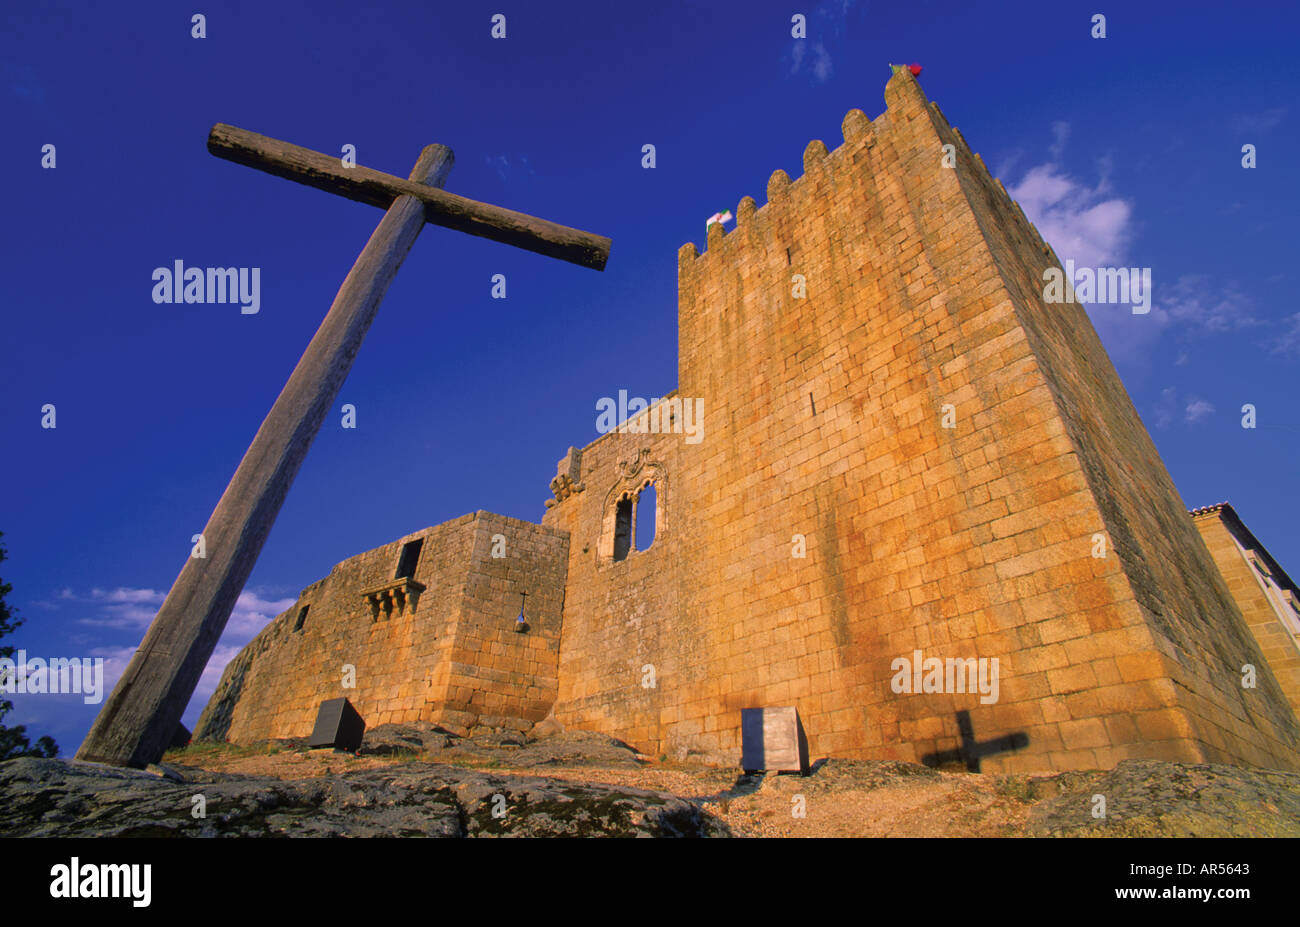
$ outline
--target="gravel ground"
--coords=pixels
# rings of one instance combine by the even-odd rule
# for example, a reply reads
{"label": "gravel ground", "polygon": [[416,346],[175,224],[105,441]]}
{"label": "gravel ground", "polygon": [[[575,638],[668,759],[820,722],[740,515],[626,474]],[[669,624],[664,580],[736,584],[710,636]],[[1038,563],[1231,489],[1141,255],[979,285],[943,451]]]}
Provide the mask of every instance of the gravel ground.
{"label": "gravel ground", "polygon": [[[740,836],[860,837],[865,836],[990,836],[1022,833],[1029,806],[998,792],[993,778],[933,771],[909,764],[828,761],[809,777],[788,774],[742,776],[739,771],[657,761],[624,748],[608,752],[608,738],[596,736],[590,741],[577,740],[567,758],[562,751],[544,764],[528,762],[527,746],[483,747],[471,741],[453,739],[452,747],[433,751],[413,751],[407,755],[355,755],[324,750],[306,751],[296,745],[277,753],[244,755],[216,750],[200,757],[181,750],[168,755],[165,762],[198,766],[212,771],[271,778],[297,779],[349,772],[415,760],[437,762],[568,782],[617,786],[666,792],[698,802]],[[593,746],[606,755],[593,762]]]}
{"label": "gravel ground", "polygon": [[[425,725],[387,725],[368,732],[359,755],[305,749],[301,741],[283,741],[251,747],[201,744],[169,754],[164,761],[219,772],[293,780],[366,770],[397,763],[432,763],[567,783],[652,790],[688,800],[725,824],[735,836],[832,837],[1036,836],[1300,836],[1300,774],[1209,764],[1195,765],[1129,760],[1112,770],[1062,773],[1050,776],[999,776],[931,769],[917,764],[830,759],[817,763],[811,775],[741,775],[739,770],[655,760],[606,735],[570,731],[538,739],[501,732],[462,737]],[[1094,817],[1097,794],[1106,797],[1107,816]]]}

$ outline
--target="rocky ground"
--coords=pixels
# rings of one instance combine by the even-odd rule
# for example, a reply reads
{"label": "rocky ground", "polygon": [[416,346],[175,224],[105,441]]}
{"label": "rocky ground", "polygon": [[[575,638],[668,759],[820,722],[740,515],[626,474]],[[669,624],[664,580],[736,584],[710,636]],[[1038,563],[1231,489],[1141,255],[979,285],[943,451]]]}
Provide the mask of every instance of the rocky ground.
{"label": "rocky ground", "polygon": [[[243,835],[566,836],[1300,836],[1300,775],[1223,766],[1126,761],[1113,770],[1040,776],[995,776],[942,771],[907,763],[825,760],[809,775],[740,775],[738,771],[653,760],[604,735],[571,731],[533,739],[516,733],[482,733],[465,738],[427,725],[386,725],[368,732],[358,755],[307,749],[302,741],[279,741],[247,747],[200,743],[168,754],[161,766],[132,771],[60,760],[22,759],[0,763],[0,834],[16,836],[239,836]],[[1097,795],[1105,799],[1105,816],[1096,818]],[[201,795],[205,816],[193,816]]]}

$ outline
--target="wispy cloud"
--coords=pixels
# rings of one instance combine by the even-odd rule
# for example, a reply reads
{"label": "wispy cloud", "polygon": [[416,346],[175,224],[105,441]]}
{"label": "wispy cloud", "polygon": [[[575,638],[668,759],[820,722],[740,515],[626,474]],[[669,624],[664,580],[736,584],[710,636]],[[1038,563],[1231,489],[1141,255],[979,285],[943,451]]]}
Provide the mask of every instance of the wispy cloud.
{"label": "wispy cloud", "polygon": [[1294,357],[1300,357],[1300,313],[1295,313],[1283,322],[1285,328],[1281,335],[1273,341],[1271,353]]}
{"label": "wispy cloud", "polygon": [[205,705],[210,700],[218,685],[226,667],[238,654],[247,642],[229,643],[224,638],[216,647],[197,685],[190,705]]}
{"label": "wispy cloud", "polygon": [[1185,329],[1200,334],[1218,334],[1255,327],[1265,324],[1254,313],[1252,299],[1231,286],[1219,286],[1203,275],[1184,275],[1172,284],[1162,287],[1155,307]]}
{"label": "wispy cloud", "polygon": [[1179,419],[1190,425],[1197,424],[1215,413],[1215,405],[1194,395],[1180,399],[1176,388],[1171,386],[1162,390],[1153,409],[1153,422],[1158,429],[1165,429]]}
{"label": "wispy cloud", "polygon": [[[1198,339],[1255,330],[1268,336],[1259,346],[1273,354],[1300,358],[1300,313],[1282,320],[1279,334],[1278,322],[1260,317],[1254,299],[1233,282],[1222,283],[1202,274],[1186,274],[1170,281],[1153,268],[1150,313],[1135,315],[1122,307],[1089,305],[1086,310],[1112,357],[1128,361],[1148,356],[1152,343],[1171,333],[1180,352],[1175,364],[1188,363],[1187,345]],[[1051,124],[1050,160],[1027,169],[1020,180],[1007,188],[1062,260],[1072,260],[1077,268],[1125,267],[1133,263],[1129,254],[1136,228],[1134,204],[1116,193],[1109,179],[1110,161],[1098,160],[1096,181],[1088,181],[1068,172],[1060,162],[1071,134],[1069,123],[1058,121]],[[1272,125],[1282,118],[1285,108],[1276,108],[1248,118],[1257,128]],[[1163,410],[1156,421],[1159,428],[1178,417],[1176,409]],[[1198,421],[1208,413],[1198,406],[1187,413],[1189,421]]]}
{"label": "wispy cloud", "polygon": [[1052,125],[1052,131],[1054,140],[1049,149],[1053,161],[1059,162],[1063,155],[1066,143],[1068,139],[1070,131],[1070,124],[1065,121],[1055,121]]}
{"label": "wispy cloud", "polygon": [[[142,587],[119,586],[110,588],[93,588],[86,593],[65,587],[51,597],[48,604],[81,612],[68,628],[79,626],[87,628],[86,634],[66,633],[54,650],[27,646],[28,657],[98,657],[104,659],[101,695],[104,699],[111,693],[138,647],[138,642],[165,598],[164,591]],[[262,590],[242,591],[224,631],[196,687],[185,716],[191,724],[212,695],[229,661],[274,617],[295,605],[296,598],[271,598]],[[15,708],[7,723],[27,724],[31,735],[50,733],[56,736],[63,756],[72,754],[102,704],[85,704],[82,694],[14,694],[10,696]],[[111,643],[104,638],[116,639],[127,643]]]}
{"label": "wispy cloud", "polygon": [[[1134,204],[1116,193],[1109,179],[1111,165],[1108,159],[1097,160],[1095,180],[1087,180],[1068,171],[1061,162],[1072,130],[1068,122],[1059,120],[1052,123],[1049,160],[1026,169],[1019,181],[1008,185],[1009,192],[1062,261],[1071,260],[1077,268],[1121,267],[1128,266],[1128,254],[1134,235]],[[1167,319],[1153,314],[1134,315],[1128,307],[1112,305],[1086,305],[1089,317],[1114,358],[1135,361],[1160,334]],[[1018,151],[1011,163],[1020,159]]]}
{"label": "wispy cloud", "polygon": [[1121,262],[1131,241],[1133,208],[1129,202],[1112,194],[1108,180],[1103,175],[1094,186],[1068,174],[1057,162],[1032,167],[1010,191],[1046,240],[1050,242],[1063,260],[1068,257],[1081,267],[1113,266]]}
{"label": "wispy cloud", "polygon": [[485,155],[484,160],[487,165],[494,169],[503,183],[508,182],[514,177],[534,177],[535,173],[526,154],[518,154],[503,153],[495,155]]}
{"label": "wispy cloud", "polygon": [[[815,41],[808,45],[809,40],[795,40],[795,44],[792,54],[791,75],[799,73],[807,58],[810,71],[815,83],[824,83],[831,75],[833,68],[831,57],[823,42]],[[804,54],[807,48],[809,53]]]}
{"label": "wispy cloud", "polygon": [[845,33],[848,16],[857,4],[857,0],[832,0],[822,4],[807,15],[805,38],[790,38],[788,49],[783,56],[790,77],[806,74],[814,84],[825,83],[832,76],[834,69],[833,56],[839,51],[842,39]]}
{"label": "wispy cloud", "polygon": [[1194,424],[1206,418],[1214,412],[1215,408],[1211,403],[1197,398],[1192,398],[1187,404],[1184,411],[1185,420],[1189,423]]}
{"label": "wispy cloud", "polygon": [[91,614],[78,620],[80,624],[118,629],[144,629],[151,623],[165,597],[165,593],[154,589],[120,587],[110,590],[93,588],[88,596],[82,599],[70,594],[67,598],[85,602],[93,606]]}
{"label": "wispy cloud", "polygon": [[1265,132],[1279,125],[1287,113],[1287,107],[1281,106],[1268,109],[1258,113],[1246,114],[1240,114],[1234,117],[1232,123],[1233,131],[1239,134],[1249,132]]}
{"label": "wispy cloud", "polygon": [[[226,665],[269,621],[293,605],[296,598],[268,599],[255,591],[246,589],[239,596],[219,642],[208,662],[195,694],[195,700],[206,702],[214,690]],[[79,595],[68,588],[60,591],[58,599],[81,603],[91,614],[79,619],[80,624],[94,627],[142,633],[152,622],[165,597],[165,592],[149,588],[117,587],[109,590],[94,587],[88,595]],[[105,693],[110,692],[136,650],[136,645],[92,648],[91,655],[105,657]]]}
{"label": "wispy cloud", "polygon": [[1177,400],[1177,390],[1173,387],[1168,387],[1162,390],[1154,408],[1154,423],[1157,428],[1162,429],[1167,428],[1174,420],[1176,416]]}
{"label": "wispy cloud", "polygon": [[[153,620],[165,597],[165,592],[149,588],[117,587],[109,590],[94,587],[88,595],[79,595],[68,589],[59,592],[59,599],[81,603],[90,613],[77,620],[80,625],[123,630],[145,630]],[[296,599],[268,599],[251,590],[245,590],[239,596],[226,628],[226,634],[249,639],[271,619],[293,605]]]}

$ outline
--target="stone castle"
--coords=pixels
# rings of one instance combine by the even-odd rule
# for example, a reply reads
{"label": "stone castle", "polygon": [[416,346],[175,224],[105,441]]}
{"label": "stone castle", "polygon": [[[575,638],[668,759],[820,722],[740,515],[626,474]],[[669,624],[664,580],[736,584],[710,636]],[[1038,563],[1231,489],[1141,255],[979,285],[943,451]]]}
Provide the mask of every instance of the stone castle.
{"label": "stone castle", "polygon": [[[800,179],[774,172],[763,208],[742,198],[733,232],[712,224],[705,254],[689,243],[679,249],[679,388],[645,413],[562,459],[541,525],[479,511],[343,561],[265,628],[229,665],[194,735],[238,742],[309,734],[321,700],[347,696],[369,725],[424,720],[459,731],[481,725],[527,730],[542,721],[615,735],[644,753],[732,764],[740,760],[742,708],[796,706],[813,755],[915,761],[982,754],[985,772],[1107,768],[1128,757],[1300,769],[1300,628],[1295,585],[1265,553],[1289,615],[1243,599],[1260,591],[1223,569],[1243,548],[1190,516],[1081,305],[1043,302],[1043,271],[1061,262],[906,69],[886,84],[886,111],[874,120],[855,109],[844,118],[842,146],[807,145]],[[898,688],[898,663],[936,659],[960,668],[940,685]],[[975,664],[997,666],[996,701],[961,680]],[[654,542],[636,550],[638,511],[654,504]],[[686,441],[677,419],[697,399],[702,440]]]}

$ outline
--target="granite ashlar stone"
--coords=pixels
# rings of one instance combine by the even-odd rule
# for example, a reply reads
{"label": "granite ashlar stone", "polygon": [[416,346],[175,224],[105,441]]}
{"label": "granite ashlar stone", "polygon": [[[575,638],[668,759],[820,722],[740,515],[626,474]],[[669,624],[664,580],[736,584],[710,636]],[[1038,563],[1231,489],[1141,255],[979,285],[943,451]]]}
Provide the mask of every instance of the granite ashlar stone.
{"label": "granite ashlar stone", "polygon": [[[1036,773],[1113,767],[1127,759],[1300,769],[1300,676],[1279,636],[1234,588],[1208,548],[1228,540],[1194,524],[1082,306],[1046,302],[1042,275],[1061,261],[907,71],[890,78],[881,115],[847,114],[841,146],[807,145],[802,177],[773,173],[763,206],[741,197],[736,232],[712,228],[703,253],[691,242],[678,249],[678,378],[655,414],[603,435],[561,459],[540,525],[478,511],[341,562],[231,661],[195,736],[240,741],[306,734],[319,701],[346,695],[372,723],[435,723],[460,733],[486,726],[603,732],[648,755],[739,766],[744,708],[794,706],[803,722],[811,758],[914,762],[953,751],[965,740],[1018,745],[981,758],[984,773]],[[997,661],[997,700],[973,691],[894,692],[892,662],[919,650],[941,659]],[[392,579],[405,542],[424,540],[414,579],[426,586],[415,612],[373,620],[359,592]],[[700,440],[687,441],[672,413],[698,401]],[[512,631],[524,591],[529,632]],[[1258,667],[1257,686],[1241,686],[1240,667]],[[343,665],[355,667],[354,688],[343,688]],[[302,606],[310,606],[304,630],[292,630]]]}

